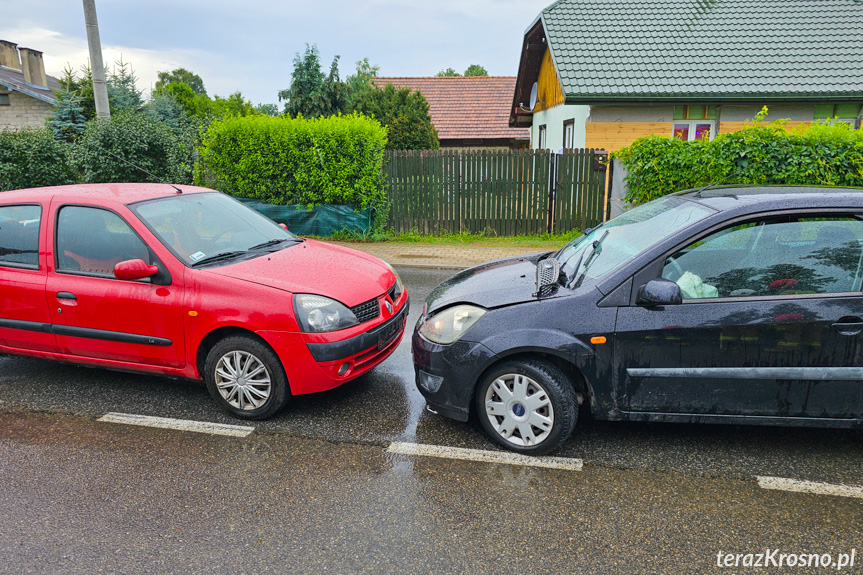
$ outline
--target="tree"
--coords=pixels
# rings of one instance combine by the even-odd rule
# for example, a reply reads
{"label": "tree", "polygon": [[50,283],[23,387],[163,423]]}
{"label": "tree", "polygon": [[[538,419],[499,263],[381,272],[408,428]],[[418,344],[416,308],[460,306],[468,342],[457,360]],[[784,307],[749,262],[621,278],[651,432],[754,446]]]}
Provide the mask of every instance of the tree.
{"label": "tree", "polygon": [[354,110],[375,118],[388,129],[387,149],[399,150],[412,149],[439,149],[439,141],[437,133],[431,122],[428,103],[422,93],[413,91],[409,88],[396,89],[392,84],[388,84],[382,89],[375,89],[366,93],[362,101],[354,101]]}
{"label": "tree", "polygon": [[154,90],[157,91],[172,83],[179,83],[188,85],[196,95],[208,95],[201,77],[183,68],[179,68],[169,72],[158,72],[158,80],[155,84]]}
{"label": "tree", "polygon": [[46,123],[59,141],[73,142],[84,133],[87,121],[81,103],[81,97],[78,92],[64,88],[56,93],[57,99],[53,109]]}
{"label": "tree", "polygon": [[354,102],[362,101],[366,96],[366,94],[376,88],[372,80],[379,75],[380,70],[379,66],[371,64],[368,58],[356,62],[356,73],[347,77],[345,81],[348,89],[348,109],[353,109]]}
{"label": "tree", "polygon": [[238,116],[242,117],[259,114],[251,101],[245,99],[239,90],[226,98],[222,98],[215,96],[212,107],[215,118],[221,118],[227,116]]}
{"label": "tree", "polygon": [[116,61],[114,70],[108,75],[107,82],[107,88],[109,100],[109,104],[112,112],[117,112],[125,110],[138,110],[143,104],[143,100],[140,92],[136,86],[137,79],[130,64],[123,61],[121,56],[120,60]]}
{"label": "tree", "polygon": [[319,54],[316,45],[310,46],[306,43],[306,49],[302,59],[298,52],[293,60],[294,68],[292,75],[291,84],[289,88],[278,93],[279,101],[285,100],[284,113],[292,117],[300,115],[311,117],[317,116],[317,101],[323,88],[324,75],[320,67]]}
{"label": "tree", "polygon": [[468,67],[464,73],[464,77],[487,77],[488,73],[485,68],[477,64],[473,64]]}
{"label": "tree", "polygon": [[461,77],[459,76],[469,77],[488,76],[488,73],[485,68],[477,64],[472,64],[465,70],[464,74],[460,74],[450,67],[445,70],[442,70],[435,76],[440,77]]}
{"label": "tree", "polygon": [[263,104],[258,104],[255,108],[258,113],[259,114],[274,117],[279,115],[278,105],[269,103]]}

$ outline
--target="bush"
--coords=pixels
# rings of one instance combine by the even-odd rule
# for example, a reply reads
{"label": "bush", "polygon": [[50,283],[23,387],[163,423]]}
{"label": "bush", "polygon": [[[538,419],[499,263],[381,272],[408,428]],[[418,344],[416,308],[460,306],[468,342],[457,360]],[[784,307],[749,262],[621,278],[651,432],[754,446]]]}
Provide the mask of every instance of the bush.
{"label": "bush", "polygon": [[132,112],[121,112],[108,119],[96,119],[89,122],[84,135],[73,148],[72,164],[86,183],[117,182],[160,182],[191,183],[192,167],[189,163],[190,154],[189,145],[180,141],[168,126],[143,114]]}
{"label": "bush", "polygon": [[386,144],[386,131],[377,121],[358,115],[349,115],[309,120],[258,116],[248,117],[229,117],[211,124],[199,152],[200,162],[196,177],[198,183],[213,186],[227,193],[243,197],[256,198],[268,203],[284,205],[300,204],[309,207],[321,204],[344,204],[361,208],[372,207],[375,211],[375,226],[382,228],[387,217],[382,166],[383,154]]}
{"label": "bush", "polygon": [[31,128],[18,131],[10,130],[0,131],[0,190],[8,190],[35,187],[71,184],[76,182],[68,162],[65,144],[56,140],[52,131],[46,128],[36,129]]}
{"label": "bush", "polygon": [[716,184],[806,185],[863,186],[863,130],[854,130],[847,124],[816,123],[789,132],[781,121],[764,124],[757,120],[739,132],[718,135],[713,142],[683,142],[673,138],[653,136],[639,139],[630,146],[614,153],[613,157],[621,159],[629,173],[626,181],[629,188],[626,201],[641,203],[679,190]]}

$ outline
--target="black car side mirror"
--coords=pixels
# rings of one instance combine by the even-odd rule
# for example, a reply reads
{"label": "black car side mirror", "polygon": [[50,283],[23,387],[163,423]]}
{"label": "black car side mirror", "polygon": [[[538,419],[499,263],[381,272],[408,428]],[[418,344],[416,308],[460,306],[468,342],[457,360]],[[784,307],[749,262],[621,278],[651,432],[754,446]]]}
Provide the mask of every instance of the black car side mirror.
{"label": "black car side mirror", "polygon": [[665,279],[655,279],[641,286],[638,290],[636,298],[636,304],[650,307],[655,306],[672,305],[681,304],[683,299],[681,290],[679,285],[673,281]]}

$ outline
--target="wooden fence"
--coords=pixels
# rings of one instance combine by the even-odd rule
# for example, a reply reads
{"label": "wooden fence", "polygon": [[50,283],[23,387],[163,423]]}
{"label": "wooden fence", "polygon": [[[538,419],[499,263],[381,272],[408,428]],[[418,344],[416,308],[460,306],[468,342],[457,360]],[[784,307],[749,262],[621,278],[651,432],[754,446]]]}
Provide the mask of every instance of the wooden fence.
{"label": "wooden fence", "polygon": [[416,230],[423,234],[456,233],[462,231],[503,236],[542,234],[548,232],[560,233],[594,226],[602,221],[605,207],[605,172],[596,170],[594,150],[572,150],[559,154],[536,150],[519,150],[463,152],[437,151],[396,151],[387,153],[384,165],[391,204],[389,224],[398,233]]}

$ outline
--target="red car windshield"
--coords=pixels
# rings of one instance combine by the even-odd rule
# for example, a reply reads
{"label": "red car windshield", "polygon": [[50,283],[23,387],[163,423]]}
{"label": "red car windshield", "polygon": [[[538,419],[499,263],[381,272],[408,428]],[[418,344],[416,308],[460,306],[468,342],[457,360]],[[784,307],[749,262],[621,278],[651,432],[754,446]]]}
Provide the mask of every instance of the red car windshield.
{"label": "red car windshield", "polygon": [[300,239],[264,216],[224,194],[215,192],[209,193],[179,195],[145,201],[130,205],[130,209],[159,239],[170,250],[186,265],[229,259],[233,256],[247,253],[251,250],[289,245]]}

